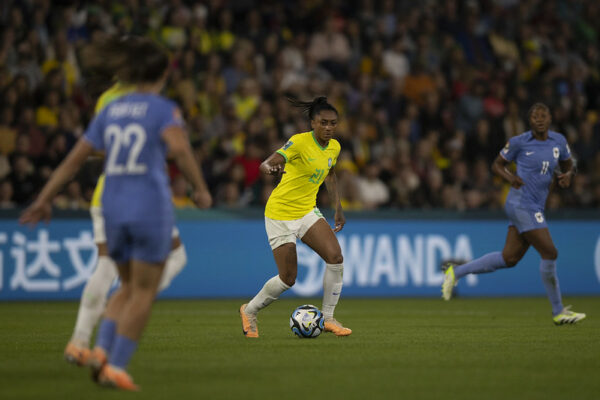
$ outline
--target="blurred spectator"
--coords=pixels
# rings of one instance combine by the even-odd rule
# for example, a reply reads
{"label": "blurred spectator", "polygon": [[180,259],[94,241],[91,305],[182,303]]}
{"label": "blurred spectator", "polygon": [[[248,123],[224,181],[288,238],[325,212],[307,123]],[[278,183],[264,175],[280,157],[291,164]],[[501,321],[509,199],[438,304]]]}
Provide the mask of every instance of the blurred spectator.
{"label": "blurred spectator", "polygon": [[[90,71],[80,70],[87,44],[110,35],[147,35],[163,43],[171,53],[171,73],[165,93],[180,104],[196,154],[218,206],[238,207],[263,205],[276,182],[258,173],[260,161],[283,145],[293,134],[309,130],[305,117],[289,106],[286,96],[307,100],[325,94],[341,113],[336,136],[343,147],[336,166],[342,203],[348,209],[393,208],[500,209],[509,185],[491,177],[489,166],[508,139],[528,130],[527,109],[538,100],[552,107],[552,129],[565,134],[580,168],[570,190],[556,190],[549,198],[549,207],[599,207],[600,199],[600,31],[593,28],[598,7],[592,2],[560,2],[560,6],[540,7],[537,0],[481,2],[396,2],[392,0],[341,2],[268,2],[245,0],[242,9],[234,2],[127,2],[126,7],[104,1],[63,2],[7,0],[0,9],[3,26],[0,35],[0,174],[13,187],[12,201],[18,206],[24,205],[72,147],[93,115],[93,105],[99,90]],[[64,207],[81,207],[94,179],[88,170],[63,195]],[[174,179],[173,190],[185,205],[187,188]],[[319,204],[330,205],[326,190],[318,196]]]}
{"label": "blurred spectator", "polygon": [[7,180],[0,180],[0,209],[5,209],[12,208],[16,206],[16,204],[13,200],[13,196],[14,192],[13,187],[11,181]]}
{"label": "blurred spectator", "polygon": [[188,195],[188,185],[186,179],[181,174],[177,174],[172,180],[171,186],[172,192],[172,197],[173,203],[176,208],[193,208],[196,206],[192,200]]}
{"label": "blurred spectator", "polygon": [[380,171],[378,165],[371,163],[365,167],[365,176],[358,179],[357,183],[361,199],[365,209],[375,209],[387,203],[389,199],[389,189],[379,178]]}
{"label": "blurred spectator", "polygon": [[0,117],[0,153],[6,155],[10,154],[15,150],[17,133],[13,126],[14,116],[14,109],[11,107],[5,107],[1,110]]}
{"label": "blurred spectator", "polygon": [[65,190],[62,194],[58,195],[54,201],[54,205],[58,208],[62,209],[77,210],[85,210],[89,208],[89,202],[85,200],[82,194],[81,186],[79,182],[74,180],[70,182],[67,186]]}
{"label": "blurred spectator", "polygon": [[28,203],[31,199],[37,187],[37,180],[34,173],[34,168],[33,164],[26,155],[21,154],[15,156],[12,165],[12,171],[8,178],[11,183],[14,190],[13,199],[17,204],[23,205]]}

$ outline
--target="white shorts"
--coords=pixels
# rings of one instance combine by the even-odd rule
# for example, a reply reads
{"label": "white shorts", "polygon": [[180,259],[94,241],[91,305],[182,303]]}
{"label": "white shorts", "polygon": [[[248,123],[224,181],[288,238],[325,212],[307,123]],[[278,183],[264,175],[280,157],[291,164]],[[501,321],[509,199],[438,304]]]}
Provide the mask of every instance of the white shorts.
{"label": "white shorts", "polygon": [[265,226],[270,246],[273,250],[282,245],[288,243],[296,243],[297,238],[301,239],[306,233],[319,219],[323,218],[324,219],[320,211],[316,207],[303,217],[299,219],[284,221],[271,219],[265,216]]}
{"label": "white shorts", "polygon": [[[92,220],[93,227],[94,243],[99,244],[106,243],[105,225],[104,220],[102,209],[101,207],[91,207],[90,212]],[[178,228],[174,225],[172,233],[172,238],[179,237],[179,232]]]}

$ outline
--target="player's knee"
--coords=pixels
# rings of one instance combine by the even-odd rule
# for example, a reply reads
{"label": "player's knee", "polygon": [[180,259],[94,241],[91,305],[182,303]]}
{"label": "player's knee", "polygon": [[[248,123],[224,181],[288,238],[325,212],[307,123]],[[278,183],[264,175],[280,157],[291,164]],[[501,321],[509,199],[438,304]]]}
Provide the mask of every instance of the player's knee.
{"label": "player's knee", "polygon": [[297,274],[297,272],[287,272],[283,274],[281,274],[279,275],[281,280],[287,285],[290,287],[294,285],[296,280]]}
{"label": "player's knee", "polygon": [[333,252],[325,257],[325,262],[328,264],[342,264],[343,262],[343,257],[341,251],[337,252]]}
{"label": "player's knee", "polygon": [[548,260],[556,260],[558,257],[558,252],[556,248],[554,247],[552,247],[552,248],[545,251],[543,255],[542,253],[542,258]]}
{"label": "player's knee", "polygon": [[521,258],[515,255],[509,255],[505,256],[503,255],[504,260],[507,267],[510,268],[511,268],[517,265]]}

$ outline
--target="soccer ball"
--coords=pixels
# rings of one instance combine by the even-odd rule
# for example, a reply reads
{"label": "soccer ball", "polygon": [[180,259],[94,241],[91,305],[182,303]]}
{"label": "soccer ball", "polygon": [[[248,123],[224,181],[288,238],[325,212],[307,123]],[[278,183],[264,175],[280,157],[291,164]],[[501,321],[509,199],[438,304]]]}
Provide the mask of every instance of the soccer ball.
{"label": "soccer ball", "polygon": [[290,328],[294,334],[301,338],[315,338],[319,336],[324,329],[324,317],[321,311],[316,307],[312,305],[303,305],[296,308],[292,313],[290,317]]}

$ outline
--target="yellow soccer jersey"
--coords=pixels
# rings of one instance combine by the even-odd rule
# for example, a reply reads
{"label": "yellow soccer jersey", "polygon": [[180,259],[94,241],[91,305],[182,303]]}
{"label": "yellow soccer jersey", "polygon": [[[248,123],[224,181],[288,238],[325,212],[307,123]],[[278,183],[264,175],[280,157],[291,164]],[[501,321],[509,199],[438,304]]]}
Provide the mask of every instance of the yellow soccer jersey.
{"label": "yellow soccer jersey", "polygon": [[312,131],[297,134],[291,137],[289,141],[278,151],[286,160],[285,171],[279,184],[273,191],[268,200],[265,210],[265,217],[277,220],[293,220],[301,218],[310,212],[316,206],[316,198],[319,188],[331,169],[335,166],[340,150],[340,145],[337,140],[331,139],[326,147],[322,147],[317,141]]}
{"label": "yellow soccer jersey", "polygon": [[[96,104],[94,112],[97,114],[101,112],[105,107],[115,100],[133,91],[135,86],[129,86],[123,85],[117,82],[100,96]],[[104,186],[104,173],[99,178],[92,197],[91,207],[102,207],[102,203],[101,203]]]}

